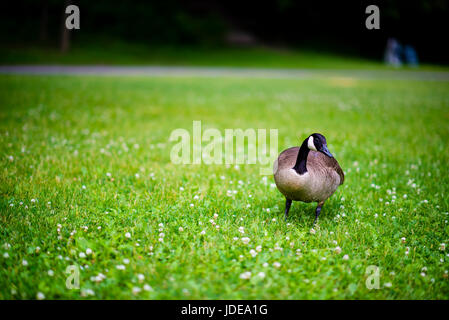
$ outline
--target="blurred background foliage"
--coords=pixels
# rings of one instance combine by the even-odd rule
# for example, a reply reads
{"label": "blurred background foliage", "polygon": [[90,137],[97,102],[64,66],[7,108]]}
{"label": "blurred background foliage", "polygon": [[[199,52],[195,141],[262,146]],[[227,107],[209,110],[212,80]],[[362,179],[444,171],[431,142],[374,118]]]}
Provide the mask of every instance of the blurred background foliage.
{"label": "blurred background foliage", "polygon": [[[415,47],[422,61],[436,63],[448,63],[449,57],[445,36],[449,8],[449,2],[445,0],[417,1],[386,0],[380,1],[301,1],[287,0],[229,1],[205,0],[188,1],[172,0],[157,1],[81,0],[73,1],[51,0],[17,0],[13,1],[2,1],[0,11],[0,33],[2,46],[34,45],[59,48],[63,22],[65,18],[64,9],[70,2],[79,6],[81,14],[81,29],[71,32],[71,45],[88,43],[98,45],[117,41],[141,44],[155,47],[162,46],[209,48],[219,48],[232,46],[304,49],[321,50],[379,60],[382,58],[388,37],[395,37],[401,42]],[[370,4],[379,5],[381,16],[381,30],[367,30],[365,26],[365,8]]]}

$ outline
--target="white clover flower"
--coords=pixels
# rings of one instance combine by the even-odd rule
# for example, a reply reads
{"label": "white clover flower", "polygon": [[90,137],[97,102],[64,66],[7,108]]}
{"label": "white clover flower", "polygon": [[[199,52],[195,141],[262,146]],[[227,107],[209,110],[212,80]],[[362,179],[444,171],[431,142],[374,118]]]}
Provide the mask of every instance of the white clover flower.
{"label": "white clover flower", "polygon": [[310,231],[311,234],[316,234],[316,230],[313,228],[311,228]]}
{"label": "white clover flower", "polygon": [[248,237],[245,237],[241,238],[241,239],[244,244],[248,244],[250,240],[250,238]]}
{"label": "white clover flower", "polygon": [[254,249],[251,249],[250,252],[251,256],[254,257],[258,254],[257,253]]}
{"label": "white clover flower", "polygon": [[278,268],[282,265],[278,262],[274,262],[273,265],[274,267]]}
{"label": "white clover flower", "polygon": [[192,203],[191,202],[190,207],[194,207],[194,204]]}
{"label": "white clover flower", "polygon": [[143,286],[143,289],[146,291],[153,291],[152,287],[150,285],[146,284]]}
{"label": "white clover flower", "polygon": [[3,256],[5,259],[9,258],[9,256],[8,252],[5,252],[3,255]]}
{"label": "white clover flower", "polygon": [[251,272],[247,271],[248,272],[243,272],[245,273],[240,274],[240,278],[243,279],[250,279],[251,275]]}
{"label": "white clover flower", "polygon": [[259,245],[259,246],[256,247],[256,251],[261,252],[262,248],[263,247]]}
{"label": "white clover flower", "polygon": [[389,282],[388,282],[384,284],[384,286],[390,288],[388,287],[392,287],[392,284]]}
{"label": "white clover flower", "polygon": [[137,277],[139,281],[140,282],[144,281],[145,277],[143,274],[137,274]]}
{"label": "white clover flower", "polygon": [[82,189],[86,190],[84,189],[86,189],[86,186],[84,185],[82,185]]}
{"label": "white clover flower", "polygon": [[238,229],[240,233],[244,234],[245,232],[244,231],[244,227],[242,226],[240,227],[238,228],[240,229]]}
{"label": "white clover flower", "polygon": [[[100,279],[100,281],[104,280],[106,277],[104,274],[100,273],[97,275],[97,280]],[[109,269],[106,269],[106,273],[108,270]]]}
{"label": "white clover flower", "polygon": [[38,292],[36,296],[37,299],[40,300],[44,300],[45,298],[45,296],[42,292]]}
{"label": "white clover flower", "polygon": [[272,222],[276,222],[276,218],[274,218],[273,217]]}
{"label": "white clover flower", "polygon": [[404,237],[401,238],[402,243],[405,243],[406,242],[406,238]]}
{"label": "white clover flower", "polygon": [[259,272],[257,275],[257,277],[261,278],[261,279],[265,278],[266,274],[263,272]]}
{"label": "white clover flower", "polygon": [[346,260],[344,261],[349,260],[349,257],[346,253],[343,257],[343,260]]}
{"label": "white clover flower", "polygon": [[86,256],[87,255],[83,252],[80,252],[79,255],[80,258],[85,258]]}
{"label": "white clover flower", "polygon": [[340,254],[342,250],[340,250],[342,249],[338,246],[334,249],[337,254]]}
{"label": "white clover flower", "polygon": [[197,196],[196,194],[194,197],[194,200],[198,200],[199,198],[198,194]]}
{"label": "white clover flower", "polygon": [[440,250],[443,251],[445,250],[445,243],[441,243],[440,246]]}
{"label": "white clover flower", "polygon": [[163,223],[159,223],[159,225],[158,226],[162,228],[163,226],[164,228],[164,224]]}
{"label": "white clover flower", "polygon": [[216,212],[213,217],[215,219],[219,218],[218,217],[218,214]]}
{"label": "white clover flower", "polygon": [[422,271],[420,275],[423,277],[425,277],[427,275],[423,272]]}
{"label": "white clover flower", "polygon": [[94,296],[95,294],[95,292],[91,289],[89,289],[91,288],[87,289],[81,291],[81,296],[85,297],[86,296]]}
{"label": "white clover flower", "polygon": [[183,232],[184,231],[183,227],[179,227],[179,230],[178,228],[179,232]]}
{"label": "white clover flower", "polygon": [[93,254],[92,253],[92,250],[89,248],[86,249],[86,254],[89,255]]}
{"label": "white clover flower", "polygon": [[131,234],[128,232],[126,232],[125,235],[126,238],[131,238]]}
{"label": "white clover flower", "polygon": [[124,259],[123,260],[124,265],[125,264],[129,264],[130,260],[126,258]]}
{"label": "white clover flower", "polygon": [[22,265],[25,266],[29,265],[28,264],[27,260],[23,259],[22,261]]}
{"label": "white clover flower", "polygon": [[205,235],[206,231],[205,233],[205,230],[202,230],[200,233],[200,235]]}
{"label": "white clover flower", "polygon": [[159,236],[161,238],[162,238],[166,235],[164,233],[160,233]]}
{"label": "white clover flower", "polygon": [[238,237],[234,237],[233,239],[234,241],[238,241],[240,239]]}
{"label": "white clover flower", "polygon": [[116,269],[121,270],[125,270],[126,267],[123,265],[118,265],[117,264]]}

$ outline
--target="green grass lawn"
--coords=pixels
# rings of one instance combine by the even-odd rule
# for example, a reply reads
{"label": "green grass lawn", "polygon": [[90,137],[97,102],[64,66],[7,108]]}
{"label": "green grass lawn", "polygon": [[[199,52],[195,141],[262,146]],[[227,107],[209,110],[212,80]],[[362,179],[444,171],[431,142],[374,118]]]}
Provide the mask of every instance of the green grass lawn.
{"label": "green grass lawn", "polygon": [[[449,87],[447,82],[381,81],[346,79],[293,80],[213,78],[168,78],[53,76],[4,76],[0,77],[0,164],[0,299],[76,299],[80,298],[133,299],[447,299],[449,295],[449,250],[441,246],[449,243],[449,152]],[[225,128],[279,128],[279,151],[299,143],[312,132],[322,132],[327,138],[329,147],[346,173],[345,183],[326,203],[313,233],[314,204],[294,203],[287,223],[283,221],[284,198],[273,185],[273,176],[261,177],[258,165],[223,166],[217,165],[176,165],[170,162],[170,133],[178,127],[192,131],[192,120],[201,120],[204,127]],[[66,268],[70,265],[80,265],[80,290],[66,288]],[[371,265],[380,266],[380,289],[366,288],[366,268]],[[248,280],[239,277],[246,272],[252,272]],[[243,236],[250,239],[246,245],[242,240]]]}
{"label": "green grass lawn", "polygon": [[[154,47],[142,44],[134,44],[112,41],[99,43],[75,43],[68,53],[62,54],[57,48],[32,45],[9,46],[5,45],[0,45],[0,65],[17,64],[59,64],[82,65],[100,64],[111,65],[158,65],[181,66],[198,66],[278,68],[335,69],[340,69],[395,70],[395,68],[386,66],[380,61],[364,59],[356,56],[349,56],[305,49],[280,49],[264,47],[251,47],[247,48],[237,47],[212,48],[190,47]],[[412,68],[405,66],[399,70],[449,71],[449,67],[435,65],[423,64],[418,68]]]}

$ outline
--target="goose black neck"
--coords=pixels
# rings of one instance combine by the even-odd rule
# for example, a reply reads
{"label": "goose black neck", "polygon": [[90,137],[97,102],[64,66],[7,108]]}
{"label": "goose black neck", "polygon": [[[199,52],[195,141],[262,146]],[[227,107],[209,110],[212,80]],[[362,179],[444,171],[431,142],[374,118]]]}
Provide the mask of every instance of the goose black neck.
{"label": "goose black neck", "polygon": [[307,172],[307,169],[306,164],[308,155],[310,150],[309,151],[308,144],[308,139],[305,139],[300,148],[299,151],[296,162],[295,166],[293,168],[297,173],[301,175]]}

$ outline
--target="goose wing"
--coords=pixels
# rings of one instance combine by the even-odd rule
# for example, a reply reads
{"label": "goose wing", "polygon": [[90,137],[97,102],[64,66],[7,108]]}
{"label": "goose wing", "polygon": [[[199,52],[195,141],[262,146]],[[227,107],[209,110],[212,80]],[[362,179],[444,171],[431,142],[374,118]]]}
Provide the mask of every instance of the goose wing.
{"label": "goose wing", "polygon": [[338,161],[334,158],[328,158],[327,156],[328,162],[329,160],[329,165],[339,174],[340,178],[340,184],[341,186],[344,182],[344,173],[340,166],[339,165]]}
{"label": "goose wing", "polygon": [[[344,181],[344,175],[343,171],[339,165],[338,161],[334,158],[330,158],[319,152],[314,151],[310,150],[307,161],[309,164],[314,163],[318,166],[322,166],[330,168],[336,172],[337,172],[340,178],[340,186]],[[278,169],[289,169],[293,168],[296,162],[299,150],[299,147],[292,147],[283,151],[279,156],[277,162]]]}
{"label": "goose wing", "polygon": [[319,152],[311,151],[310,150],[309,156],[307,161],[309,162],[313,162],[318,166],[326,167],[337,172],[340,178],[340,185],[342,185],[344,181],[344,175],[343,171],[339,165],[338,161],[334,158],[331,158]]}
{"label": "goose wing", "polygon": [[296,162],[299,150],[299,147],[292,147],[283,151],[279,156],[277,160],[277,165],[279,169],[290,169],[294,167]]}

